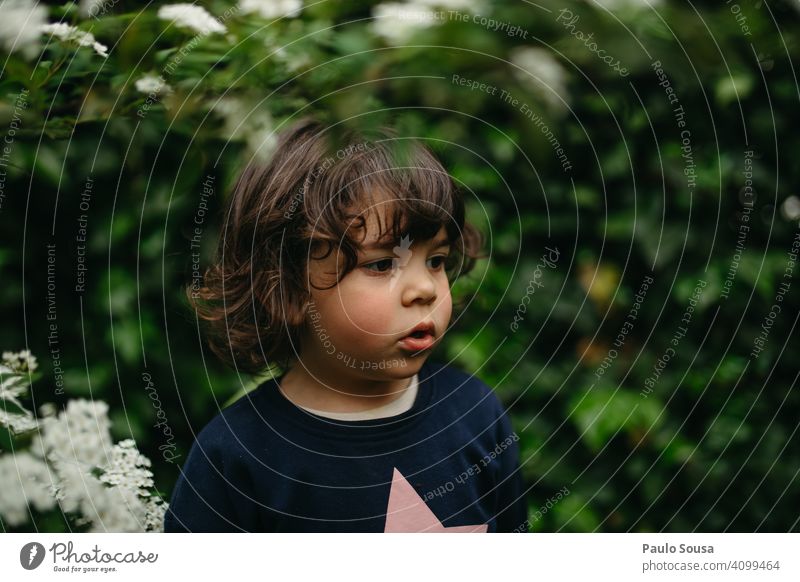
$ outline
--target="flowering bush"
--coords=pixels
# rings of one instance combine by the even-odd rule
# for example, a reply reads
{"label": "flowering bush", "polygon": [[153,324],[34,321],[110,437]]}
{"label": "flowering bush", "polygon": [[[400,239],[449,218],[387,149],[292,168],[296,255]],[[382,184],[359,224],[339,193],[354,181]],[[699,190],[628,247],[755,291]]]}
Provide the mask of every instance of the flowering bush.
{"label": "flowering bush", "polygon": [[[210,359],[182,291],[187,281],[200,281],[224,222],[218,211],[243,165],[274,150],[276,130],[308,113],[336,128],[351,122],[389,123],[433,146],[467,196],[469,215],[491,240],[491,259],[458,284],[477,295],[436,353],[494,385],[518,429],[534,530],[594,531],[797,530],[795,489],[800,401],[794,387],[797,289],[794,244],[800,213],[800,166],[793,161],[798,123],[796,65],[800,52],[799,2],[788,0],[684,3],[676,0],[581,0],[493,2],[482,0],[369,0],[303,3],[299,0],[208,0],[201,3],[4,0],[0,22],[0,133],[0,219],[8,246],[0,248],[0,272],[12,274],[1,288],[0,344],[30,346],[47,368],[34,390],[53,395],[53,407],[29,413],[24,406],[31,375],[3,372],[1,422],[15,437],[0,432],[0,512],[6,525],[24,527],[38,511],[53,519],[33,524],[41,531],[63,531],[60,510],[90,528],[149,528],[150,477],[168,492],[197,432],[222,407],[255,384]],[[154,463],[150,467],[126,439],[115,446],[107,431],[113,420]],[[534,513],[567,483],[571,493],[538,520]],[[561,250],[557,268],[539,269],[537,261],[545,247]],[[688,306],[693,309],[691,328],[674,335]],[[16,354],[5,368],[30,366],[29,356]],[[509,330],[523,304],[525,318]],[[668,365],[663,356],[680,343]],[[706,291],[694,299],[699,278]]]}
{"label": "flowering bush", "polygon": [[41,513],[57,508],[70,516],[75,527],[87,526],[90,532],[118,532],[163,531],[163,520],[167,505],[153,489],[154,484],[150,460],[139,453],[133,440],[127,439],[115,444],[111,442],[108,406],[103,401],[69,400],[64,410],[55,415],[53,405],[42,404],[38,417],[23,407],[21,400],[27,389],[26,375],[32,375],[37,367],[36,358],[27,351],[17,353],[5,352],[0,370],[0,399],[3,405],[0,423],[9,428],[20,441],[25,437],[30,437],[28,445],[8,452],[0,451],[0,518],[10,527],[20,526],[31,518],[31,508]]}

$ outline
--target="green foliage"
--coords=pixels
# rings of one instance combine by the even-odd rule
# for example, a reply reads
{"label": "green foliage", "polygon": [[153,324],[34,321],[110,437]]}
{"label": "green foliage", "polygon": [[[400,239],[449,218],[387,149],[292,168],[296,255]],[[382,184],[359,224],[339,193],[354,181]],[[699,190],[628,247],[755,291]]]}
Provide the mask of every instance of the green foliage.
{"label": "green foliage", "polygon": [[[109,47],[109,57],[43,35],[39,59],[12,52],[0,80],[0,131],[20,119],[5,170],[0,268],[4,272],[2,346],[25,346],[38,355],[45,374],[34,394],[45,401],[92,396],[106,400],[114,413],[115,439],[135,437],[142,452],[153,459],[158,488],[169,492],[179,471],[160,456],[165,440],[141,375],[149,371],[183,460],[195,434],[221,407],[253,387],[254,380],[221,367],[203,343],[181,287],[192,278],[192,252],[199,250],[203,267],[211,260],[223,202],[237,173],[252,156],[267,157],[273,133],[299,115],[314,114],[328,122],[359,116],[396,125],[428,141],[466,193],[469,215],[486,235],[491,256],[453,290],[472,301],[436,356],[477,374],[498,391],[520,436],[531,515],[564,486],[571,492],[531,524],[531,531],[796,531],[799,396],[796,371],[798,284],[786,269],[799,218],[782,210],[800,183],[797,149],[798,95],[794,73],[799,44],[796,7],[790,2],[740,3],[749,35],[725,3],[639,2],[591,2],[497,3],[479,13],[527,31],[525,37],[454,19],[414,31],[397,47],[372,26],[372,2],[321,3],[304,9],[298,17],[276,20],[235,12],[222,19],[233,3],[217,0],[204,4],[228,30],[203,36],[158,18],[158,6],[114,5],[98,18],[83,17],[73,4],[50,8],[49,21],[65,18]],[[560,258],[532,294],[517,332],[509,328],[546,245],[560,249]],[[683,135],[653,62],[658,60],[685,113],[696,185],[689,187]],[[215,176],[215,190],[202,221],[200,249],[190,247],[204,179]],[[757,358],[751,354],[782,282],[792,282]],[[56,319],[48,320],[47,244],[55,244]],[[87,216],[85,289],[78,293],[78,217]],[[746,151],[751,150],[754,197],[748,223],[743,222]],[[520,107],[524,103],[550,130],[572,165],[565,169],[549,136]],[[135,87],[144,76],[162,77],[169,89],[151,96]],[[629,75],[617,74],[575,31],[624,64]],[[53,374],[54,348],[65,372],[65,394],[56,393]],[[498,88],[494,94],[453,83],[453,74]],[[646,276],[654,277],[634,321],[628,318]],[[699,279],[707,282],[687,324],[681,323]],[[646,397],[643,390],[670,346],[675,350]],[[579,17],[571,31],[558,16],[563,9]],[[741,225],[750,226],[739,258],[736,247]],[[85,211],[80,206],[88,177],[94,181]],[[59,529],[61,522],[50,515],[39,529]],[[22,90],[28,90],[28,107],[14,111]],[[633,324],[620,346],[614,343],[627,320]],[[687,332],[672,344],[681,325]]]}

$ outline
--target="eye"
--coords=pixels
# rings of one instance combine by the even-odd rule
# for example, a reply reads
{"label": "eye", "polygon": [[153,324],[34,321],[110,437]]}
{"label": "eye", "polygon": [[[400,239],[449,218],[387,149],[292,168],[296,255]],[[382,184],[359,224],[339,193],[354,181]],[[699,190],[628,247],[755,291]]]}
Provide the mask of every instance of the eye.
{"label": "eye", "polygon": [[428,259],[430,268],[435,269],[433,270],[438,270],[444,266],[447,256],[445,255],[437,255]]}
{"label": "eye", "polygon": [[396,266],[395,264],[397,259],[387,258],[363,265],[363,269],[364,268],[371,272],[375,274],[380,274],[385,273]]}

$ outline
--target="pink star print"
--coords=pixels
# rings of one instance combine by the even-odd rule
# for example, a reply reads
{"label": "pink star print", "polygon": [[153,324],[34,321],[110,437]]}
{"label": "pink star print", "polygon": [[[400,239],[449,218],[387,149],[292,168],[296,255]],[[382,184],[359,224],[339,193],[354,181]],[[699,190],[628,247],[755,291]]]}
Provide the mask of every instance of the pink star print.
{"label": "pink star print", "polygon": [[427,505],[396,467],[394,469],[387,510],[387,515],[384,533],[393,533],[428,532],[445,533],[486,533],[488,529],[488,524],[447,527],[443,526]]}

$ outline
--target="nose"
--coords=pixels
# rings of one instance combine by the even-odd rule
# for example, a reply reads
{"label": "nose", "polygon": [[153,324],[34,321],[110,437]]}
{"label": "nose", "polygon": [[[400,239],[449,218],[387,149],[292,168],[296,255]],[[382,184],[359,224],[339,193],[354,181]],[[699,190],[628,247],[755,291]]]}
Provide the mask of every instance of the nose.
{"label": "nose", "polygon": [[424,260],[420,261],[415,261],[411,260],[405,267],[400,269],[400,285],[402,285],[402,301],[404,305],[408,306],[415,303],[426,304],[433,302],[437,299],[437,289],[434,274],[429,271]]}

